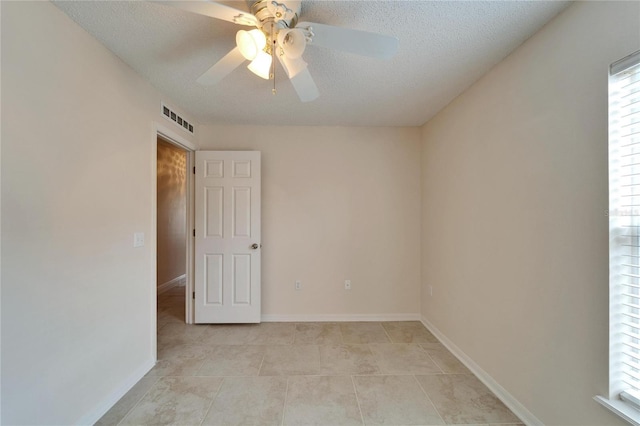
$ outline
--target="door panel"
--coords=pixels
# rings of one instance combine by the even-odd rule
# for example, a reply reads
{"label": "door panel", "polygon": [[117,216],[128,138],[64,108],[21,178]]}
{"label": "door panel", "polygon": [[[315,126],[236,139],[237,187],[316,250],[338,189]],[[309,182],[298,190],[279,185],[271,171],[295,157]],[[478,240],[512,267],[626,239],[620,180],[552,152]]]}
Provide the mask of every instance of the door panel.
{"label": "door panel", "polygon": [[204,204],[205,210],[204,214],[205,218],[205,228],[204,232],[207,237],[223,237],[223,199],[224,187],[207,187],[205,194],[205,202]]}
{"label": "door panel", "polygon": [[204,278],[206,284],[204,300],[207,305],[222,305],[223,299],[223,256],[219,254],[209,254],[205,256],[206,262],[204,266],[205,267]]}
{"label": "door panel", "polygon": [[251,199],[251,189],[246,187],[242,187],[240,188],[233,188],[233,210],[232,214],[233,222],[233,237],[250,237],[251,233],[250,209]]}
{"label": "door panel", "polygon": [[251,259],[250,255],[233,255],[233,262],[234,267],[233,276],[233,284],[234,296],[233,303],[236,305],[249,305],[251,301],[250,299],[251,291],[249,284],[251,281]]}
{"label": "door panel", "polygon": [[195,294],[195,323],[260,323],[260,261],[260,201],[260,152],[250,151],[197,151],[196,156],[196,183]]}

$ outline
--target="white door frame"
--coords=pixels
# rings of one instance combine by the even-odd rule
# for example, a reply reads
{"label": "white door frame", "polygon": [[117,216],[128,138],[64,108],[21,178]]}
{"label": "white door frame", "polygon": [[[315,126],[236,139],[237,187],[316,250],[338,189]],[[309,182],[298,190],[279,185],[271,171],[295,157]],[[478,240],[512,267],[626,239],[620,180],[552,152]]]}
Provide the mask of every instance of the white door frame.
{"label": "white door frame", "polygon": [[191,171],[195,163],[195,157],[196,145],[162,124],[154,121],[152,132],[152,209],[151,215],[152,219],[152,226],[150,242],[152,251],[152,308],[151,316],[152,332],[152,355],[155,362],[157,354],[157,235],[157,138],[159,137],[187,151],[186,207],[187,211],[186,246],[186,258],[185,321],[188,325],[193,323],[193,302],[192,295],[194,283],[193,265],[194,241],[192,230],[195,224],[194,213],[194,176]]}

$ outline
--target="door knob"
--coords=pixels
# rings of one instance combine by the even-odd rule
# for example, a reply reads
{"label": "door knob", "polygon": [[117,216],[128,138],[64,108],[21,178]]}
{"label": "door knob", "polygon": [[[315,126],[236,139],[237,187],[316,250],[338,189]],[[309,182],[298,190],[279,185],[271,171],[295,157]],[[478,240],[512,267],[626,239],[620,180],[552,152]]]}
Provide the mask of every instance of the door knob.
{"label": "door knob", "polygon": [[253,244],[252,244],[250,248],[255,250],[259,248],[260,247],[262,246],[256,243],[255,243]]}

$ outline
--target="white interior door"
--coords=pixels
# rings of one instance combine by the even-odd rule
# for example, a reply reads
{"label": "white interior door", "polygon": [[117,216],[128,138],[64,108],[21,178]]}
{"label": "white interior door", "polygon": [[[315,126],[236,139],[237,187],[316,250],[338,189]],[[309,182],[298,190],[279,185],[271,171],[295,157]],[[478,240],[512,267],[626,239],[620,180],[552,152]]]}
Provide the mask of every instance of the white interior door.
{"label": "white interior door", "polygon": [[260,180],[261,172],[260,151],[196,151],[195,183],[196,201],[195,254],[195,323],[260,323],[261,303],[260,265],[261,261],[260,220],[261,189]]}

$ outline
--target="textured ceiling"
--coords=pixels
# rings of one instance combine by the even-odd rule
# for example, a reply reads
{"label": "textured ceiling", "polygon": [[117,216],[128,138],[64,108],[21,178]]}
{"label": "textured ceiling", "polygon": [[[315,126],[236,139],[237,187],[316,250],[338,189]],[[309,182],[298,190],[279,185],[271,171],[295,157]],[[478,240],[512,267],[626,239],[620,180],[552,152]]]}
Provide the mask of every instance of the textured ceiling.
{"label": "textured ceiling", "polygon": [[[57,6],[181,108],[203,124],[396,126],[418,126],[424,123],[569,4],[562,1],[334,1],[302,0],[301,20],[393,35],[399,39],[399,53],[387,62],[309,45],[304,55],[320,92],[320,97],[313,102],[301,103],[281,67],[276,70],[277,96],[271,93],[272,82],[258,78],[242,65],[214,87],[205,87],[195,83],[198,77],[235,46],[235,32],[243,27],[155,3],[100,1],[55,1]],[[245,1],[226,1],[225,4],[248,11]]]}

